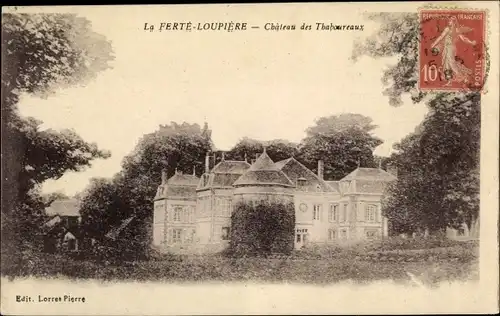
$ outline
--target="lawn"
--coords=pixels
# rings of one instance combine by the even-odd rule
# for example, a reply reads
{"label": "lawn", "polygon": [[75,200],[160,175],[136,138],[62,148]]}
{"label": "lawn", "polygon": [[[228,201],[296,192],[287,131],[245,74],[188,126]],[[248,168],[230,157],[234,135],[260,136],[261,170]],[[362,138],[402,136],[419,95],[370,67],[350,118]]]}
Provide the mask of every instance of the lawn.
{"label": "lawn", "polygon": [[478,242],[426,241],[407,241],[393,240],[381,242],[367,243],[342,247],[334,246],[317,246],[295,252],[289,256],[278,255],[265,257],[233,258],[221,254],[198,256],[159,255],[146,261],[122,262],[118,264],[100,263],[88,260],[75,260],[62,255],[53,255],[45,254],[26,259],[21,268],[13,266],[2,268],[2,275],[14,276],[65,277],[80,279],[117,280],[185,282],[228,281],[250,281],[326,284],[349,280],[360,283],[365,283],[382,280],[392,280],[396,282],[406,282],[419,283],[432,286],[444,281],[449,281],[478,279]]}

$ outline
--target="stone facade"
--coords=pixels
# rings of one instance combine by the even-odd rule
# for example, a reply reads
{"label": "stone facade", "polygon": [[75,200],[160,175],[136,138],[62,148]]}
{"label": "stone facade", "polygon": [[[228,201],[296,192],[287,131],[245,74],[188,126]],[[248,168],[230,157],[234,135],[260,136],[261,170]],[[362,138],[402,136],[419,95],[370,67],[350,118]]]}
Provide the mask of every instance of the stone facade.
{"label": "stone facade", "polygon": [[397,177],[381,169],[371,168],[358,168],[340,181],[324,181],[323,176],[323,162],[318,163],[318,174],[313,173],[293,157],[274,163],[264,151],[252,165],[244,161],[231,161],[223,160],[209,171],[208,164],[202,177],[177,173],[168,180],[163,176],[154,203],[153,245],[161,251],[184,252],[212,252],[222,250],[228,245],[231,228],[231,213],[234,205],[240,201],[266,201],[294,202],[296,215],[295,248],[299,249],[307,243],[340,243],[363,239],[381,238],[388,235],[387,219],[382,216],[381,201],[386,185]]}

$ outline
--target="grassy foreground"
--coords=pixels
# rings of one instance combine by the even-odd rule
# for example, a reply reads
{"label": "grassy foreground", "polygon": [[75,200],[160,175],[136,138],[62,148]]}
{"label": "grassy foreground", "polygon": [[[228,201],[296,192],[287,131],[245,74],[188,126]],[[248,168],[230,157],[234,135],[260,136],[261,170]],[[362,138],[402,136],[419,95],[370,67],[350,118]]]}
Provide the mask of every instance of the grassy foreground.
{"label": "grassy foreground", "polygon": [[12,277],[22,277],[31,276],[47,278],[64,277],[75,279],[94,279],[106,281],[153,281],[186,282],[234,281],[279,282],[315,284],[326,284],[349,280],[359,283],[365,283],[382,280],[389,280],[432,286],[444,281],[471,280],[478,279],[478,242],[393,240],[340,247],[323,245],[310,247],[287,256],[254,257],[246,258],[233,258],[222,255],[186,256],[159,255],[146,261],[124,262],[117,264],[104,263],[87,260],[75,260],[62,255],[41,254],[28,258],[20,265],[10,265],[2,267],[2,275]]}

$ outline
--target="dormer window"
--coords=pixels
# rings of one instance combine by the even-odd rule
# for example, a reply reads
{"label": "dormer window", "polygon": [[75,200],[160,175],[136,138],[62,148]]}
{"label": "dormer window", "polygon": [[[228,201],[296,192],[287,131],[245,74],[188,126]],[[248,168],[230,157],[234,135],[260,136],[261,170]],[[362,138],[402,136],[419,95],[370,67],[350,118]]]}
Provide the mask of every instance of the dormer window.
{"label": "dormer window", "polygon": [[297,180],[297,184],[298,188],[304,188],[306,185],[307,181],[308,180],[302,177],[298,179]]}

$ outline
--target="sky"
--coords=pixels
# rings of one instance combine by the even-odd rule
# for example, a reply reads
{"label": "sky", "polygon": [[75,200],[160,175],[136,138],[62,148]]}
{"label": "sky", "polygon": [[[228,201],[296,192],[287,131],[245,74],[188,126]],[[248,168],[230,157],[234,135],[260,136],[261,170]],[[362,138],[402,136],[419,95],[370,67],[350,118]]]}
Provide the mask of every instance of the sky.
{"label": "sky", "polygon": [[[58,90],[55,95],[43,99],[26,95],[22,97],[19,106],[22,115],[32,116],[43,121],[43,128],[72,128],[87,141],[97,143],[101,149],[111,150],[112,158],[94,161],[91,167],[82,172],[65,174],[61,179],[44,182],[43,192],[59,191],[72,195],[84,189],[92,177],[110,177],[120,170],[123,157],[132,151],[141,136],[173,121],[203,124],[206,120],[212,129],[213,140],[218,149],[229,149],[244,136],[261,140],[282,139],[298,142],[304,137],[306,128],[314,124],[316,118],[344,113],[358,113],[371,117],[378,127],[373,133],[385,142],[375,150],[375,154],[386,156],[390,154],[392,145],[414,130],[424,117],[427,111],[424,105],[413,105],[407,97],[403,106],[395,108],[389,105],[388,98],[382,95],[383,86],[381,80],[383,69],[395,60],[364,57],[355,63],[350,60],[354,40],[376,32],[376,25],[367,23],[358,11],[341,12],[335,9],[322,19],[322,11],[316,11],[314,15],[298,11],[291,6],[283,11],[271,10],[258,13],[226,6],[221,6],[204,15],[197,9],[173,8],[167,11],[156,9],[143,10],[139,15],[133,7],[117,7],[113,15],[98,8],[78,11],[80,15],[90,20],[95,31],[104,35],[111,41],[116,56],[111,69],[99,74],[97,78],[85,86]],[[256,30],[241,32],[144,32],[144,23],[156,24],[160,22],[190,20],[225,21],[235,20],[263,26],[267,21],[300,25],[303,21],[313,24],[317,21],[333,21],[340,24],[366,24],[363,32],[296,31],[292,32]]]}

